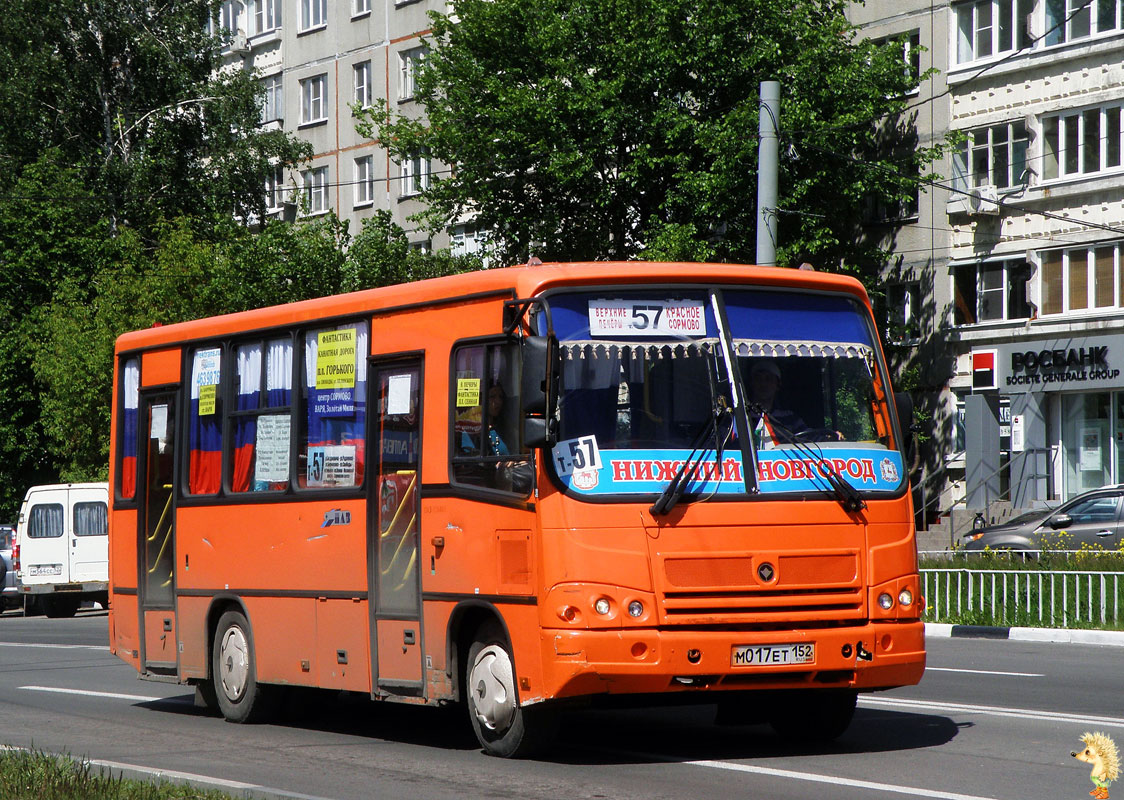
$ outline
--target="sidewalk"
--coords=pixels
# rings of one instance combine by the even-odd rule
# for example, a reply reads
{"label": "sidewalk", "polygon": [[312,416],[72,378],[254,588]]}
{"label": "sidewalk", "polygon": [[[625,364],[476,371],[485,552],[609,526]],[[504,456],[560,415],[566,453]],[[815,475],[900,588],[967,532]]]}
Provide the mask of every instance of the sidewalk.
{"label": "sidewalk", "polygon": [[1086,644],[1124,647],[1124,631],[1110,631],[1073,629],[958,625],[937,623],[925,623],[926,638],[983,638],[1052,643]]}

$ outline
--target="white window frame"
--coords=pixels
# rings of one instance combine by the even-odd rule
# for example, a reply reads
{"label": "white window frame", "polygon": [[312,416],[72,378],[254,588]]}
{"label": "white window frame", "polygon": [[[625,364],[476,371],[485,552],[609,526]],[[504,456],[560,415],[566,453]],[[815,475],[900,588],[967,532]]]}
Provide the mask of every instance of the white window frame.
{"label": "white window frame", "polygon": [[[887,331],[893,341],[900,343],[911,343],[919,340],[920,334],[922,293],[920,281],[906,281],[888,284],[886,290]],[[910,332],[911,325],[915,328],[915,333]]]}
{"label": "white window frame", "polygon": [[1026,29],[1026,20],[1033,6],[1033,0],[974,0],[954,5],[951,32],[950,56],[954,66],[1001,57],[1032,46],[1032,42]]}
{"label": "white window frame", "polygon": [[420,63],[424,59],[426,50],[423,46],[406,50],[399,51],[399,101],[406,101],[414,99],[417,89],[417,69]]}
{"label": "white window frame", "polygon": [[353,65],[354,102],[362,108],[370,108],[373,102],[372,67],[372,62],[368,60]]}
{"label": "white window frame", "polygon": [[[1025,258],[1013,258],[983,260],[968,264],[963,263],[954,265],[951,270],[952,284],[952,295],[954,302],[958,299],[957,284],[957,273],[969,269],[974,270],[975,286],[975,307],[972,311],[975,321],[965,322],[953,322],[958,326],[966,326],[1028,319],[1033,312],[1027,303],[1026,315],[1013,317],[1009,296],[1009,292],[1015,279],[1014,270],[1027,270]],[[997,297],[999,301],[999,314],[983,318],[984,301],[989,297]],[[985,286],[985,272],[997,272],[999,276],[998,285],[989,288]],[[1025,278],[1020,281],[1025,290],[1028,282]]]}
{"label": "white window frame", "polygon": [[354,207],[358,208],[371,205],[374,201],[374,161],[372,156],[368,155],[354,159]]}
{"label": "white window frame", "polygon": [[353,0],[352,5],[352,16],[353,18],[368,14],[371,12],[371,0]]}
{"label": "white window frame", "polygon": [[283,0],[254,0],[252,17],[254,22],[254,34],[258,35],[279,30],[282,24],[282,12]]}
{"label": "white window frame", "polygon": [[[1042,162],[1042,181],[1048,181],[1115,172],[1124,169],[1124,103],[1114,102],[1102,105],[1046,115],[1041,118]],[[1097,129],[1091,136],[1096,143],[1096,164],[1090,169],[1090,160],[1093,156],[1089,153],[1087,129],[1093,116],[1097,118]],[[1076,148],[1072,147],[1067,131],[1074,130]],[[1107,133],[1114,123],[1116,128],[1115,137]],[[1070,163],[1071,155],[1075,163]]]}
{"label": "white window frame", "polygon": [[428,153],[418,153],[412,155],[401,163],[401,197],[408,197],[418,195],[429,187],[432,170],[430,159]]}
{"label": "white window frame", "polygon": [[266,212],[271,214],[280,212],[287,198],[288,191],[285,185],[284,169],[283,165],[274,165],[265,180],[265,202]]}
{"label": "white window frame", "polygon": [[[1060,311],[1047,312],[1046,307],[1046,269],[1047,253],[1056,254],[1058,250],[1046,251],[1041,254],[1038,278],[1039,316],[1048,319],[1056,319],[1062,316],[1103,313],[1108,310],[1122,307],[1122,276],[1122,242],[1103,242],[1062,249],[1061,272],[1062,300]],[[1111,248],[1113,261],[1111,273],[1112,289],[1112,303],[1104,305],[1096,305],[1096,252]],[[1078,269],[1084,270],[1086,295],[1082,305],[1075,305],[1072,293],[1073,272]]]}
{"label": "white window frame", "polygon": [[327,0],[299,0],[299,25],[298,32],[305,32],[323,28],[327,26]]}
{"label": "white window frame", "polygon": [[[965,141],[961,149],[953,153],[953,189],[963,191],[983,185],[992,185],[1004,190],[1011,190],[1023,187],[1028,183],[1029,149],[1029,136],[1025,122],[1020,120],[965,131]],[[987,159],[986,175],[975,169],[976,156],[981,153],[985,154]],[[1006,165],[1004,174],[996,167],[1001,152]],[[1021,148],[1021,159],[1017,156]]]}
{"label": "white window frame", "polygon": [[329,212],[328,193],[328,166],[322,166],[302,171],[301,175],[302,181],[302,198],[304,202],[303,214],[308,217]]}
{"label": "white window frame", "polygon": [[1072,42],[1113,34],[1124,28],[1124,11],[1117,0],[1044,0],[1042,14],[1044,35],[1043,40],[1045,46],[1063,45]]}
{"label": "white window frame", "polygon": [[300,80],[301,94],[301,125],[316,124],[327,120],[326,98],[327,94],[327,73]]}
{"label": "white window frame", "polygon": [[245,12],[245,7],[242,0],[224,0],[219,9],[219,25],[221,29],[232,34],[237,34],[242,26],[242,18]]}
{"label": "white window frame", "polygon": [[261,123],[266,123],[283,120],[283,80],[281,72],[274,75],[267,76],[262,79],[263,93],[261,104]]}

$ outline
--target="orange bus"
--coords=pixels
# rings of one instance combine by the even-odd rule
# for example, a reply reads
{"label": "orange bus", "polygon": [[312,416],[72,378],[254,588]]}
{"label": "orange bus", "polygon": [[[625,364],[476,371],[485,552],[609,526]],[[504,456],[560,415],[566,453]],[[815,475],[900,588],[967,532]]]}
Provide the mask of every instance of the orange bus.
{"label": "orange bus", "polygon": [[892,391],[867,296],[853,278],[807,271],[706,264],[588,263],[524,265],[382,288],[127,333],[117,341],[112,433],[109,626],[112,651],[148,679],[188,684],[232,722],[261,719],[284,687],[320,687],[415,704],[462,703],[484,750],[503,757],[528,754],[548,741],[559,710],[588,702],[709,703],[733,723],[769,722],[783,734],[834,738],[850,724],[858,693],[917,683],[925,660],[912,508],[902,453],[913,406]]}

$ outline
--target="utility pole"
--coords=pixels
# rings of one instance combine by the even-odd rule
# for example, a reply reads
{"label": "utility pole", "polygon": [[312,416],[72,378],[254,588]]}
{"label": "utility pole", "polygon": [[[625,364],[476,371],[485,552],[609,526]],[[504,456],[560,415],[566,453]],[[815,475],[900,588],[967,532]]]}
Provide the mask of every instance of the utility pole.
{"label": "utility pole", "polygon": [[779,131],[780,82],[776,81],[762,81],[760,85],[757,218],[756,264],[775,267],[776,263],[778,170],[779,152],[778,135]]}

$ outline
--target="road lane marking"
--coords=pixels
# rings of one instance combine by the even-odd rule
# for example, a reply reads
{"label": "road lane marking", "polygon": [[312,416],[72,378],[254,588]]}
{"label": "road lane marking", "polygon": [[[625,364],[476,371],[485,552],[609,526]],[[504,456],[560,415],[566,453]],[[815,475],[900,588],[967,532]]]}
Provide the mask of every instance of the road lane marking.
{"label": "road lane marking", "polygon": [[738,764],[720,761],[704,761],[678,762],[685,764],[723,770],[756,774],[795,780],[876,791],[947,800],[996,800],[990,797],[947,792],[931,789],[905,786],[844,778],[835,776],[793,771],[753,765]]}
{"label": "road lane marking", "polygon": [[21,643],[13,642],[0,642],[0,646],[7,647],[21,647],[34,648],[57,649],[84,649],[102,651],[109,651],[109,646],[78,645],[60,644]]}
{"label": "road lane marking", "polygon": [[128,694],[54,687],[28,685],[17,688],[33,691],[68,694],[129,700],[140,702],[150,702],[177,699],[173,697],[147,696]]}
{"label": "road lane marking", "polygon": [[1124,728],[1124,718],[1119,718],[1015,708],[934,701],[923,701],[900,698],[860,697],[859,702],[865,706],[876,706],[912,710],[920,710],[975,714],[1011,718],[1029,719],[1038,721],[1063,722],[1086,726],[1097,725],[1116,728]]}
{"label": "road lane marking", "polygon": [[935,671],[989,675],[1003,676],[1024,677],[1044,677],[1044,674],[985,670],[950,668],[945,668],[926,666],[926,671]]}

